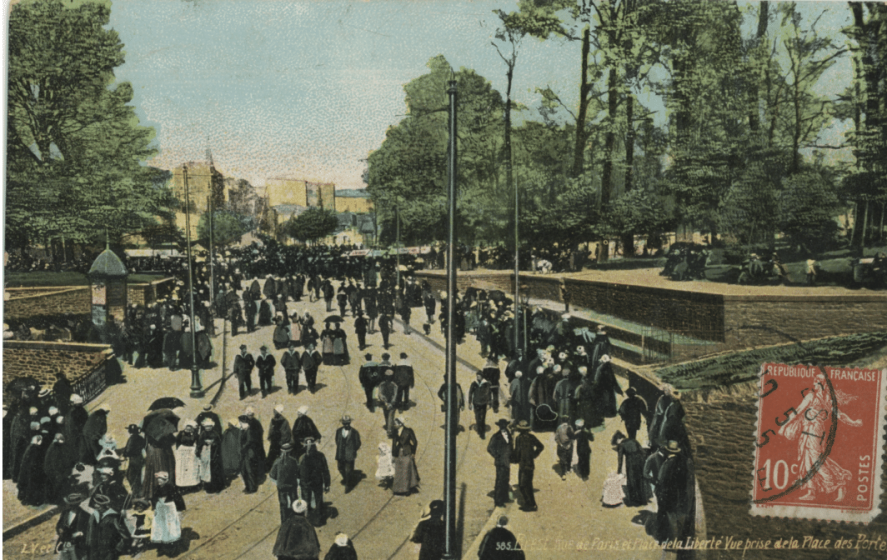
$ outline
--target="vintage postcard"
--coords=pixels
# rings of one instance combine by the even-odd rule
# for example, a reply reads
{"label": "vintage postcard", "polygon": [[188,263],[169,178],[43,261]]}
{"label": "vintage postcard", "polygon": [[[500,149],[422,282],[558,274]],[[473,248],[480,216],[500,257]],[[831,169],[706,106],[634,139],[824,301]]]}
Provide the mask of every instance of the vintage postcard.
{"label": "vintage postcard", "polygon": [[2,491],[3,558],[236,560],[257,558],[302,559],[818,559],[887,557],[887,479],[884,472],[887,379],[887,3],[694,0],[7,0],[4,4],[3,218]]}

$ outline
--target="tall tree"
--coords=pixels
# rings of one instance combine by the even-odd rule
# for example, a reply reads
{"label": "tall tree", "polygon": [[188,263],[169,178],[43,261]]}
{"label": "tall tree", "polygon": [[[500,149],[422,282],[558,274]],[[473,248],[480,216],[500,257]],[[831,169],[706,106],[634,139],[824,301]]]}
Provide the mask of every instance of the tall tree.
{"label": "tall tree", "polygon": [[125,234],[157,223],[157,216],[167,213],[168,193],[160,171],[143,164],[156,152],[151,145],[154,129],[140,126],[130,103],[134,95],[131,84],[115,81],[113,70],[124,62],[123,46],[116,31],[108,28],[110,10],[108,3],[82,1],[65,3],[60,0],[31,0],[13,5],[9,21],[9,87],[7,111],[7,202],[6,231],[10,239],[22,244],[32,241],[46,242],[59,237],[85,243],[107,232],[117,241]]}

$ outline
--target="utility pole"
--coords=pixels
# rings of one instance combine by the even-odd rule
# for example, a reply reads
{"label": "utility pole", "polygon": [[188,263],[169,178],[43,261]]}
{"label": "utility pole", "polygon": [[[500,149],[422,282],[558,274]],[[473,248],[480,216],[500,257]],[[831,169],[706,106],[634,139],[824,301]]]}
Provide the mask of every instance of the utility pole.
{"label": "utility pole", "polygon": [[188,177],[187,164],[183,164],[183,176],[186,198],[186,220],[188,271],[189,275],[188,282],[190,309],[191,335],[192,347],[192,362],[191,366],[192,380],[190,390],[190,396],[193,398],[201,398],[205,395],[200,381],[197,363],[196,327],[195,313],[193,291],[193,274],[190,221],[190,195]]}
{"label": "utility pole", "polygon": [[396,232],[396,283],[395,290],[398,290],[400,287],[400,244],[399,210],[398,206],[395,206]]}
{"label": "utility pole", "polygon": [[445,546],[442,560],[457,560],[456,507],[456,436],[458,427],[456,423],[456,356],[457,342],[455,336],[455,314],[456,270],[455,254],[456,236],[456,151],[457,147],[456,138],[457,83],[454,79],[449,82],[449,138],[448,183],[447,197],[448,201],[448,249],[446,257],[447,263],[447,310],[446,369],[447,393],[445,460],[444,470],[445,534]]}
{"label": "utility pole", "polygon": [[[521,310],[520,302],[519,277],[519,251],[520,247],[519,240],[519,194],[517,181],[514,181],[514,218],[515,222],[514,231],[515,246],[514,263],[514,297],[515,313],[513,321],[514,341],[514,352],[516,353],[519,347],[520,338],[519,327],[519,317]],[[513,358],[514,356],[508,357]]]}

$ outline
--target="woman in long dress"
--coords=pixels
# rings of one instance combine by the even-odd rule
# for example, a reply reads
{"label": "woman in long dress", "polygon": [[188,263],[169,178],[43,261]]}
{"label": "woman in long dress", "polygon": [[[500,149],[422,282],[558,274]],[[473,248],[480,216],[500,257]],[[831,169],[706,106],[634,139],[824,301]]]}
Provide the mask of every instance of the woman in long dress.
{"label": "woman in long dress", "polygon": [[185,503],[175,484],[169,480],[169,474],[165,472],[157,472],[155,476],[155,488],[152,503],[154,510],[154,515],[151,534],[151,542],[159,545],[162,551],[180,540],[181,534],[180,512],[185,510]]}
{"label": "woman in long dress", "polygon": [[215,431],[215,425],[212,419],[206,418],[203,422],[197,446],[197,451],[200,467],[200,479],[204,486],[204,490],[209,493],[219,492],[224,488],[226,479],[222,459],[220,435]]}
{"label": "woman in long dress", "polygon": [[396,418],[394,422],[396,429],[395,437],[393,438],[392,453],[394,461],[395,473],[392,488],[394,494],[408,495],[418,487],[420,481],[414,458],[417,447],[417,441],[413,430],[405,426],[402,418]]}
{"label": "woman in long dress", "polygon": [[301,345],[302,341],[302,326],[301,321],[297,314],[293,312],[292,318],[290,324],[290,340],[297,345]]}
{"label": "woman in long dress", "polygon": [[[618,456],[618,467],[617,472],[623,472],[622,468],[625,467],[624,474],[626,478],[625,494],[623,502],[626,506],[633,507],[643,506],[647,504],[647,497],[643,473],[646,457],[646,453],[637,441],[632,438],[625,438],[616,441]],[[618,436],[623,435],[617,431]]]}
{"label": "woman in long dress", "polygon": [[324,365],[335,365],[334,338],[333,330],[328,327],[322,331],[320,336],[322,345],[321,352],[322,350],[323,361]]}
{"label": "woman in long dress", "polygon": [[196,430],[196,422],[190,421],[185,424],[185,429],[177,435],[176,439],[175,458],[176,468],[175,479],[175,483],[178,488],[185,490],[192,489],[198,486],[200,482],[199,462],[197,456],[197,442],[198,436]]}
{"label": "woman in long dress", "polygon": [[289,320],[282,315],[280,315],[275,318],[276,326],[274,330],[272,339],[276,350],[280,350],[288,347],[291,337]]}
{"label": "woman in long dress", "polygon": [[348,365],[350,361],[347,345],[347,336],[344,330],[343,331],[338,323],[336,323],[332,333],[333,337],[333,343],[334,363],[337,365]]}

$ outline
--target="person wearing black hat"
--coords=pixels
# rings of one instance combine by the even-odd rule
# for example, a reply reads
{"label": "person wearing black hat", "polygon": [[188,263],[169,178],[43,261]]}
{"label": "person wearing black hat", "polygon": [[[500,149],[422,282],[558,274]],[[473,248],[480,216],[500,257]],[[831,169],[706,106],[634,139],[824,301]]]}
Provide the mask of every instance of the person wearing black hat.
{"label": "person wearing black hat", "polygon": [[140,495],[142,482],[142,470],[145,464],[144,454],[146,449],[146,441],[143,435],[141,435],[141,430],[136,424],[132,424],[127,427],[129,435],[127,442],[123,450],[123,458],[127,459],[126,479],[133,495]]}
{"label": "person wearing black hat", "polygon": [[306,347],[306,351],[302,355],[301,360],[302,368],[305,374],[306,382],[309,391],[313,394],[316,389],[316,383],[318,371],[320,366],[323,362],[323,355],[318,351],[313,343],[309,343]]}
{"label": "person wearing black hat", "polygon": [[251,394],[252,382],[251,375],[255,364],[255,360],[252,355],[247,352],[247,347],[245,344],[240,346],[241,353],[235,357],[233,369],[238,378],[240,399],[242,400]]}
{"label": "person wearing black hat", "polygon": [[316,515],[318,519],[323,519],[323,494],[329,492],[331,480],[327,461],[325,455],[316,448],[316,441],[313,437],[304,438],[305,452],[299,460],[299,475],[302,498],[308,503],[310,511]]}
{"label": "person wearing black hat", "polygon": [[657,503],[658,526],[661,532],[657,537],[659,541],[683,539],[685,535],[687,518],[693,504],[694,483],[688,461],[677,441],[669,439],[662,448],[667,456],[659,471],[655,488]]}
{"label": "person wearing black hat", "polygon": [[445,550],[445,537],[446,527],[444,519],[444,502],[440,500],[433,500],[429,506],[429,513],[420,520],[411,537],[410,541],[420,545],[418,560],[441,560]]}
{"label": "person wearing black hat", "polygon": [[384,371],[384,380],[379,384],[377,392],[377,401],[381,404],[385,421],[385,426],[389,437],[392,437],[394,429],[394,420],[397,410],[395,402],[397,393],[397,386],[394,380],[394,370],[389,368]]}
{"label": "person wearing black hat", "polygon": [[496,526],[486,533],[480,545],[478,552],[478,556],[479,560],[523,560],[525,555],[514,534],[506,528],[509,519],[503,515],[498,518]]}
{"label": "person wearing black hat", "polygon": [[87,552],[86,539],[91,515],[81,507],[81,503],[86,499],[86,494],[72,493],[63,498],[64,505],[56,525],[57,538],[54,551],[59,554],[61,560],[78,560],[86,557]]}
{"label": "person wearing black hat", "polygon": [[512,452],[512,462],[519,464],[519,474],[518,489],[522,499],[520,510],[525,511],[536,511],[538,508],[534,497],[533,480],[536,459],[544,449],[543,445],[530,431],[529,422],[521,421],[515,428],[520,432],[515,439],[514,448]]}
{"label": "person wearing black hat", "polygon": [[512,436],[508,429],[510,422],[506,419],[500,419],[495,424],[500,428],[491,438],[486,450],[494,459],[496,474],[494,488],[494,502],[496,507],[504,507],[509,498],[510,482],[511,456],[514,444]]}
{"label": "person wearing black hat", "polygon": [[[455,419],[455,423],[457,427],[457,433],[464,430],[464,429],[460,422],[460,412],[465,410],[465,402],[464,393],[459,383],[456,383],[455,388],[456,397],[455,398],[456,403],[454,407]],[[447,405],[447,394],[448,386],[446,378],[446,374],[444,374],[444,381],[440,388],[439,387],[438,396],[442,400],[441,411],[446,413]]]}
{"label": "person wearing black hat", "polygon": [[366,336],[369,324],[367,319],[359,309],[354,322],[354,328],[358,339],[359,349],[362,352],[366,346]]}
{"label": "person wearing black hat", "polygon": [[394,368],[394,381],[397,386],[397,393],[395,399],[395,406],[401,410],[406,410],[409,406],[410,402],[409,397],[411,388],[415,386],[414,370],[407,354],[402,352],[400,355],[400,361]]}
{"label": "person wearing black hat", "polygon": [[282,453],[272,467],[269,476],[277,486],[281,519],[282,524],[293,514],[292,506],[298,500],[299,478],[300,473],[298,460],[293,454],[294,447],[292,442],[286,442],[281,447]]}
{"label": "person wearing black hat", "polygon": [[117,511],[111,507],[111,500],[106,496],[99,494],[94,496],[93,511],[89,518],[86,536],[86,544],[87,556],[90,560],[94,559],[101,560],[116,560],[120,555],[118,548],[124,538],[128,536],[128,532],[122,524]]}
{"label": "person wearing black hat", "polygon": [[381,334],[383,341],[383,346],[386,350],[390,347],[389,340],[393,328],[393,324],[391,319],[387,313],[383,312],[379,317],[378,324],[379,322],[379,330]]}
{"label": "person wearing black hat", "polygon": [[271,391],[274,372],[276,365],[276,360],[273,355],[268,353],[268,348],[265,344],[260,347],[260,355],[256,358],[255,363],[258,373],[262,398],[265,398]]}
{"label": "person wearing black hat", "polygon": [[476,379],[470,386],[468,396],[469,409],[474,410],[476,423],[476,430],[481,439],[485,439],[486,426],[485,421],[487,409],[490,403],[491,397],[491,389],[488,380],[484,378],[481,372],[477,372]]}
{"label": "person wearing black hat", "polygon": [[371,412],[375,412],[375,401],[373,397],[373,393],[375,389],[381,381],[382,374],[379,371],[379,364],[373,360],[372,354],[365,354],[365,362],[361,367],[359,371],[359,381],[364,390],[366,398],[366,406]]}
{"label": "person wearing black hat", "polygon": [[288,342],[288,349],[282,355],[280,362],[285,371],[285,376],[288,393],[294,395],[298,393],[299,385],[299,373],[302,366],[299,352],[295,351],[296,345],[295,341]]}
{"label": "person wearing black hat", "polygon": [[335,434],[336,452],[335,458],[337,462],[338,470],[342,478],[342,483],[345,487],[345,493],[350,493],[352,486],[352,477],[357,453],[361,446],[361,440],[359,432],[350,425],[352,421],[350,416],[346,415],[341,420],[342,426],[338,428]]}
{"label": "person wearing black hat", "polygon": [[646,403],[642,398],[637,396],[636,388],[630,386],[626,391],[626,397],[621,404],[618,410],[618,414],[624,423],[629,439],[636,439],[636,435],[641,426],[641,421],[642,417],[646,417],[648,411]]}

